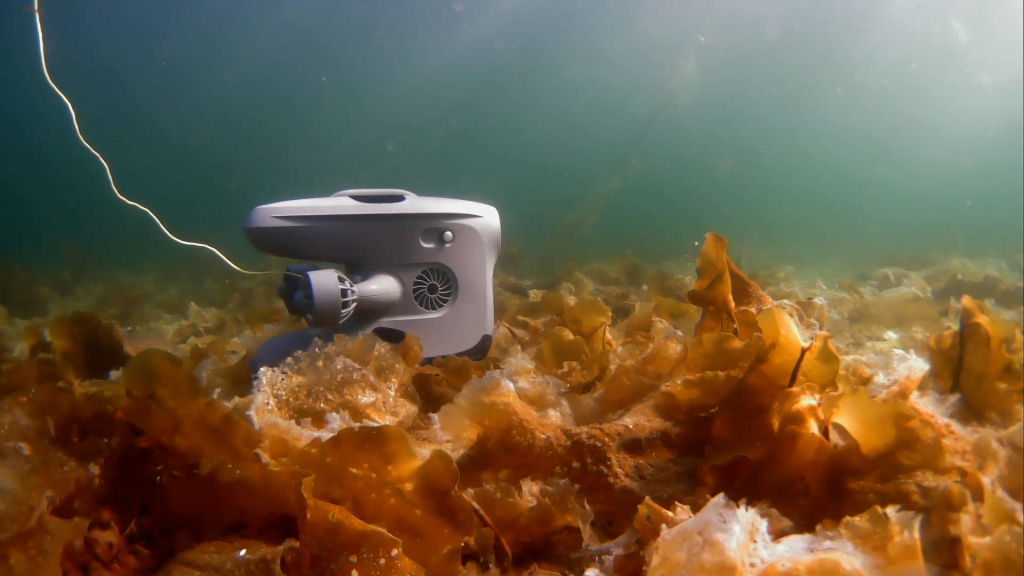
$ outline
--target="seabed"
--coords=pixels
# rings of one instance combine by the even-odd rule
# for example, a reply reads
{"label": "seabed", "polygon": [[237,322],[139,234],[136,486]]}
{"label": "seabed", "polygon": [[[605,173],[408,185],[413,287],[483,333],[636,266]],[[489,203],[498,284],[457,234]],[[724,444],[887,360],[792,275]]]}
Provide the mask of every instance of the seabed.
{"label": "seabed", "polygon": [[788,270],[740,271],[721,236],[708,234],[699,255],[686,265],[658,269],[629,259],[568,271],[553,281],[535,282],[498,267],[493,348],[483,361],[444,357],[424,366],[416,337],[391,345],[372,336],[342,337],[301,354],[281,367],[250,374],[247,357],[262,340],[302,324],[288,316],[273,291],[277,278],[240,278],[196,288],[151,281],[100,279],[59,290],[8,269],[0,285],[0,574],[340,574],[344,576],[494,574],[761,574],[1024,574],[1024,473],[1021,262],[948,258],[916,270],[888,267],[849,281],[798,281]]}

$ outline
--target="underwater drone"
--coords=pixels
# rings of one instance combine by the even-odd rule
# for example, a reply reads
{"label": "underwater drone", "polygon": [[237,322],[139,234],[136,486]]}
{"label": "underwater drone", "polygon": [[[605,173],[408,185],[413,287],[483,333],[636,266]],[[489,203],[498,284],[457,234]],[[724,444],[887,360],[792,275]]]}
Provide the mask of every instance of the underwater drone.
{"label": "underwater drone", "polygon": [[338,265],[344,272],[310,263],[288,266],[277,291],[290,314],[303,317],[309,327],[275,336],[258,348],[250,361],[254,372],[262,367],[277,366],[297,352],[307,350],[316,339],[329,340],[336,334],[354,335],[371,332],[388,342],[399,342],[410,332],[421,340],[425,362],[437,356],[459,355],[478,360],[486,356],[490,348],[494,321],[492,280],[495,265],[500,249],[500,219],[495,207],[471,201],[420,196],[401,189],[356,189],[340,191],[328,197],[291,200],[259,206],[250,213],[245,229],[250,242],[261,251],[274,256]]}

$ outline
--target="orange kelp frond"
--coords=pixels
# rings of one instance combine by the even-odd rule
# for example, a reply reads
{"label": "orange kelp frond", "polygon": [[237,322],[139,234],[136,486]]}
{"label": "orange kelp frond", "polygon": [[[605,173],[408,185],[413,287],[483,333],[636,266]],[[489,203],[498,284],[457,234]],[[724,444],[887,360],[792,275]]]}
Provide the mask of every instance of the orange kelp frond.
{"label": "orange kelp frond", "polygon": [[[724,238],[710,231],[706,236],[706,241],[697,258],[696,268],[698,277],[687,296],[690,303],[704,309],[696,328],[695,336],[718,332],[727,332],[739,336],[742,331],[741,323],[750,325],[750,314],[755,316],[762,310],[772,304],[771,299],[755,284],[741,272],[727,254],[727,243]],[[748,311],[742,316],[738,316],[736,311]]]}

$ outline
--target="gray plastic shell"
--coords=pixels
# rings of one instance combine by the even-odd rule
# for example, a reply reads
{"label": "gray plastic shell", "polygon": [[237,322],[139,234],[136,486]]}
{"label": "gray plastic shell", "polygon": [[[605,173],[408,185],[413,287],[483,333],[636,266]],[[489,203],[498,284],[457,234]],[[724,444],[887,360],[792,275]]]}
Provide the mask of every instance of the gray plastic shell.
{"label": "gray plastic shell", "polygon": [[[347,276],[357,283],[382,273],[396,277],[402,286],[402,294],[393,305],[383,308],[361,310],[358,301],[352,321],[360,331],[389,328],[415,334],[422,342],[424,356],[429,357],[460,353],[478,345],[482,337],[492,334],[494,322],[493,297],[493,274],[501,244],[500,216],[493,206],[465,200],[418,196],[405,190],[387,189],[344,190],[330,197],[293,200],[259,206],[250,213],[245,229],[249,241],[262,252],[281,257],[344,265]],[[413,281],[427,268],[436,268],[449,273],[454,285],[454,295],[446,305],[435,311],[424,310],[413,298]]]}

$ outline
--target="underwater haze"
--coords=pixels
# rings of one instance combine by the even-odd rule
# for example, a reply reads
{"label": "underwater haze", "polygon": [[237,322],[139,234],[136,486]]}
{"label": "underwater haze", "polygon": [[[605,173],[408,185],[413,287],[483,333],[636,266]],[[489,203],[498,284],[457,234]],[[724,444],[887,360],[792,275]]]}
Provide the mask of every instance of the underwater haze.
{"label": "underwater haze", "polygon": [[[303,574],[461,576],[674,576],[682,574],[898,574],[984,576],[1024,572],[1024,0],[7,0],[0,7],[0,576]],[[503,228],[497,263],[491,219],[478,225],[479,251],[457,226],[417,230],[421,243],[447,255],[398,261],[401,246],[364,245],[363,224],[296,258],[343,258],[319,270],[295,268],[250,246],[244,227],[256,206],[357,188],[402,188],[420,195],[481,201],[497,207]],[[147,212],[119,199],[91,145],[106,159],[121,194],[151,208],[180,239],[213,245],[227,256],[173,242]],[[71,99],[87,144],[41,66],[39,21],[51,80]],[[292,241],[265,227],[256,242]]]}
{"label": "underwater haze", "polygon": [[[1022,163],[1022,7],[1020,0],[772,1],[473,0],[443,1],[240,0],[152,2],[107,0],[100,2],[41,2],[50,73],[75,106],[84,136],[107,159],[122,193],[152,208],[177,236],[217,246],[246,266],[267,265],[241,233],[246,216],[258,204],[358,187],[390,187],[492,203],[501,213],[505,247],[516,246],[538,270],[628,254],[654,262],[696,254],[707,230],[729,237],[731,252],[762,265],[792,264],[809,271],[848,270],[934,254],[1016,258],[1024,235]],[[168,242],[145,214],[116,200],[99,163],[77,140],[67,109],[42,76],[30,2],[5,2],[0,11],[0,215],[0,259],[51,272],[73,262],[102,270],[211,265],[213,255]]]}

